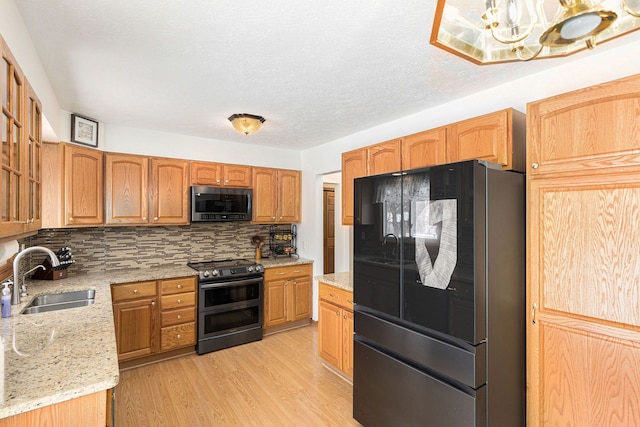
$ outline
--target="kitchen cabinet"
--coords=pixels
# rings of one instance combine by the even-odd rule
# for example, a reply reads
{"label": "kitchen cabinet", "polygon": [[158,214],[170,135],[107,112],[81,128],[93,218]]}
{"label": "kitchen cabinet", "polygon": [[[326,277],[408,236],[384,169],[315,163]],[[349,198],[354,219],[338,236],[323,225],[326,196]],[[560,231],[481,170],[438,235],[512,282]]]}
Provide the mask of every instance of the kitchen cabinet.
{"label": "kitchen cabinet", "polygon": [[354,221],[353,203],[353,181],[355,178],[372,175],[396,171],[401,170],[401,139],[395,139],[348,152],[342,153],[342,180],[343,184],[342,197],[342,225],[353,225]]}
{"label": "kitchen cabinet", "polygon": [[526,123],[524,114],[512,109],[506,109],[500,111],[454,123],[448,126],[446,141],[446,150],[447,162],[455,162],[472,159],[478,159],[500,164],[504,170],[524,171],[525,151],[525,135]]}
{"label": "kitchen cabinet", "polygon": [[190,346],[195,346],[196,342],[196,277],[184,277],[175,279],[165,279],[160,281],[159,285],[161,292],[161,342],[160,351],[167,351]]}
{"label": "kitchen cabinet", "polygon": [[527,320],[527,426],[564,425],[640,425],[640,323],[640,300],[637,295],[640,272],[638,268],[637,243],[640,239],[638,216],[640,201],[640,142],[638,106],[640,102],[640,75],[529,103],[527,113],[529,143],[527,149],[527,238],[527,300],[530,316]]}
{"label": "kitchen cabinet", "polygon": [[0,419],[0,427],[37,426],[49,425],[54,426],[81,427],[104,427],[107,423],[107,418],[106,391],[98,392],[75,398],[59,403],[47,406],[6,418]]}
{"label": "kitchen cabinet", "polygon": [[216,163],[210,162],[201,162],[191,161],[190,165],[191,185],[216,186],[223,186],[247,188],[251,186],[252,180],[251,167],[242,165]]}
{"label": "kitchen cabinet", "polygon": [[105,158],[105,186],[106,224],[149,224],[149,197],[148,190],[149,162],[148,157],[124,154],[106,153]]}
{"label": "kitchen cabinet", "polygon": [[119,361],[123,361],[153,354],[158,351],[159,345],[158,333],[157,288],[156,280],[143,282],[112,285],[113,310]]}
{"label": "kitchen cabinet", "polygon": [[3,39],[0,36],[0,52],[2,59],[0,73],[2,136],[2,173],[0,177],[1,194],[0,199],[0,238],[9,237],[18,237],[25,233],[36,231],[41,227],[41,166],[42,120],[41,103]]}
{"label": "kitchen cabinet", "polygon": [[290,266],[266,268],[264,276],[264,320],[263,325],[266,333],[297,326],[305,325],[310,322],[312,307],[312,264],[302,264]]}
{"label": "kitchen cabinet", "polygon": [[301,172],[296,170],[292,170],[265,168],[257,168],[253,167],[253,194],[254,198],[253,209],[253,223],[297,223],[301,222]]}
{"label": "kitchen cabinet", "polygon": [[353,293],[349,291],[319,282],[319,309],[318,332],[318,352],[321,357],[340,370],[349,377],[353,377],[353,334],[354,330],[353,317]]}
{"label": "kitchen cabinet", "polygon": [[446,163],[446,145],[447,127],[441,127],[403,137],[401,149],[402,155],[402,169],[405,170],[413,169]]}
{"label": "kitchen cabinet", "polygon": [[189,172],[188,161],[123,154],[106,153],[105,160],[106,224],[136,225],[189,224],[189,184],[188,180]]}
{"label": "kitchen cabinet", "polygon": [[124,362],[139,359],[146,361],[151,359],[160,360],[163,353],[186,348],[194,346],[196,341],[196,277],[190,276],[179,278],[111,285],[115,327],[119,361]]}
{"label": "kitchen cabinet", "polygon": [[104,221],[103,194],[103,155],[102,151],[65,143],[53,143],[45,142],[42,146],[42,185],[43,201],[42,224],[43,228],[80,227],[102,225]]}

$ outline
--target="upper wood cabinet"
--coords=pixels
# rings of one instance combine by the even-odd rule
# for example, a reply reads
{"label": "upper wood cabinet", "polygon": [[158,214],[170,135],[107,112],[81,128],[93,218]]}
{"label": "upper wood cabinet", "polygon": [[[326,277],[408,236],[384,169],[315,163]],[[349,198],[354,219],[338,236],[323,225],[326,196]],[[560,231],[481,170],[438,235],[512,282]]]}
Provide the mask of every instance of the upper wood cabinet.
{"label": "upper wood cabinet", "polygon": [[354,225],[354,189],[353,182],[355,178],[362,177],[367,175],[367,152],[365,148],[343,153],[342,154],[342,225]]}
{"label": "upper wood cabinet", "polygon": [[406,170],[442,164],[446,163],[446,145],[447,127],[442,127],[406,136],[402,138],[402,169]]}
{"label": "upper wood cabinet", "polygon": [[0,75],[2,138],[2,172],[0,176],[0,238],[11,237],[15,238],[24,233],[37,230],[41,225],[41,135],[42,121],[41,104],[9,49],[4,41],[0,36]]}
{"label": "upper wood cabinet", "polygon": [[60,147],[64,149],[64,202],[63,225],[72,227],[79,226],[98,225],[103,224],[103,155],[101,151],[69,144],[64,144]]}
{"label": "upper wood cabinet", "polygon": [[568,173],[594,170],[619,166],[636,165],[640,163],[640,114],[637,109],[640,99],[640,77],[635,76],[596,86],[567,95],[559,95],[537,102],[528,104],[527,110],[528,132],[529,141],[535,142],[529,146],[527,162],[527,173],[534,175]]}
{"label": "upper wood cabinet", "polygon": [[401,139],[395,139],[367,147],[367,175],[373,175],[397,171],[401,170]]}
{"label": "upper wood cabinet", "polygon": [[149,224],[149,194],[148,190],[149,162],[148,157],[132,155],[107,153],[105,157],[105,186],[106,224]]}
{"label": "upper wood cabinet", "polygon": [[524,114],[512,109],[506,109],[500,111],[469,119],[449,125],[446,140],[446,147],[447,162],[455,162],[472,159],[478,159],[500,164],[506,170],[524,171],[525,153],[525,130],[526,122]]}
{"label": "upper wood cabinet", "polygon": [[637,243],[640,239],[640,131],[640,75],[631,77],[528,104],[528,131],[527,163],[530,169],[527,179],[527,306],[531,315],[527,322],[527,426],[564,425],[569,426],[640,425],[640,325],[639,270]]}
{"label": "upper wood cabinet", "polygon": [[242,165],[227,164],[207,162],[200,162],[192,161],[190,163],[191,185],[219,186],[240,187],[250,187],[252,182],[251,167]]}
{"label": "upper wood cabinet", "polygon": [[189,205],[189,162],[187,161],[172,159],[152,158],[150,168],[150,187],[151,201],[150,205],[151,223],[160,225],[173,224],[188,224],[190,212]]}
{"label": "upper wood cabinet", "polygon": [[296,223],[301,222],[301,171],[266,168],[259,168],[253,167],[253,194],[254,198],[253,207],[253,223]]}

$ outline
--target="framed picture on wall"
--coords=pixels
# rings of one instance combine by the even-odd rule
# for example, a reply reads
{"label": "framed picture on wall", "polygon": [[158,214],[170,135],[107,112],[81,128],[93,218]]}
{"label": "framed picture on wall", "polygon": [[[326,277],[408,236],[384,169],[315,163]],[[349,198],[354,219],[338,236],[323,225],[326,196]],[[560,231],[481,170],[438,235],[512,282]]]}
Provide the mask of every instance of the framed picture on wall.
{"label": "framed picture on wall", "polygon": [[78,143],[94,147],[98,147],[98,122],[92,119],[75,114],[71,114],[71,142]]}

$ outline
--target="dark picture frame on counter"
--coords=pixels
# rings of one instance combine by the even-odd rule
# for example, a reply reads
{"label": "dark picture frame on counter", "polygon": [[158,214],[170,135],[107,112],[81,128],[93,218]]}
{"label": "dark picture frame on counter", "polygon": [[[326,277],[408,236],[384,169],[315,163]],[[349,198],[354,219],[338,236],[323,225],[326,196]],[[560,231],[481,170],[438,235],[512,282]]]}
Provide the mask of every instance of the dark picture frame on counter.
{"label": "dark picture frame on counter", "polygon": [[90,118],[75,114],[71,114],[71,142],[87,145],[93,147],[98,147],[98,122]]}

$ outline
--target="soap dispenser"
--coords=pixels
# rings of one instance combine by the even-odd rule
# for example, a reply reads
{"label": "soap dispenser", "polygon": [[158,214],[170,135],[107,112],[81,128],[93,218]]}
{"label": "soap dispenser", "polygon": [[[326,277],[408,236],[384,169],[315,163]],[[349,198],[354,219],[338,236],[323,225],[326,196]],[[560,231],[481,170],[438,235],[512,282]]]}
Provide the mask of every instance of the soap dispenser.
{"label": "soap dispenser", "polygon": [[2,290],[2,296],[0,300],[1,302],[1,317],[6,318],[11,316],[11,307],[12,301],[11,294],[11,290],[8,286],[13,283],[11,281],[7,281],[3,283],[4,288]]}

